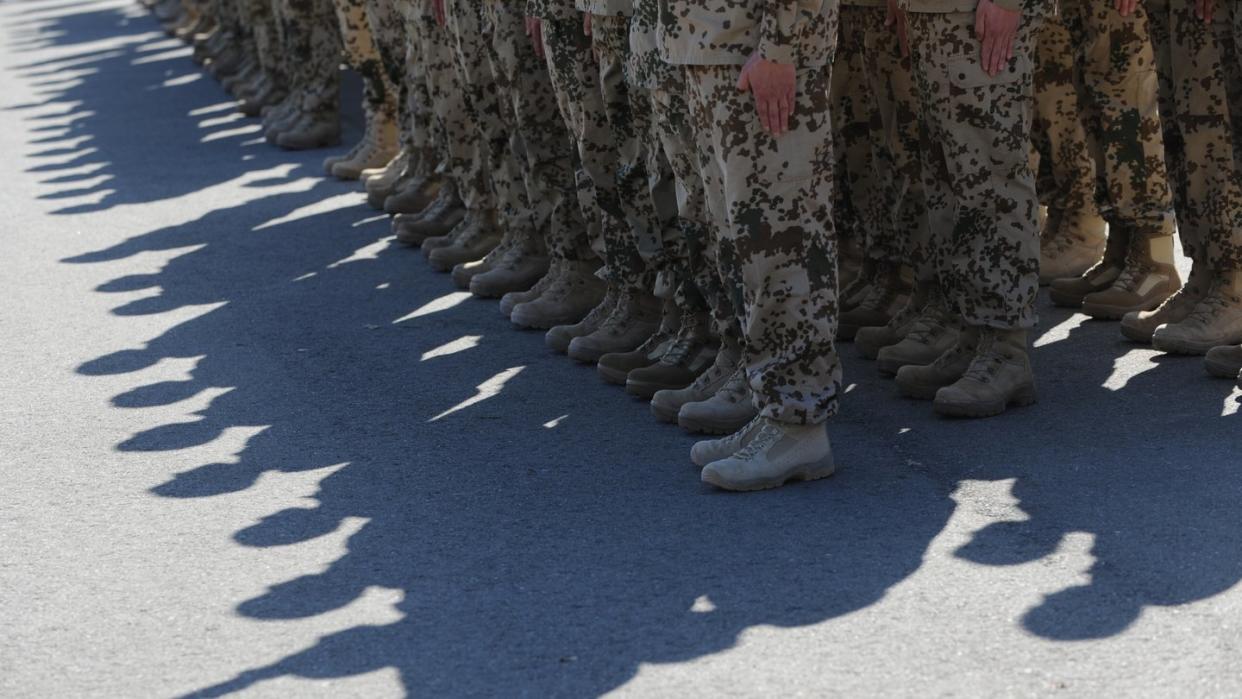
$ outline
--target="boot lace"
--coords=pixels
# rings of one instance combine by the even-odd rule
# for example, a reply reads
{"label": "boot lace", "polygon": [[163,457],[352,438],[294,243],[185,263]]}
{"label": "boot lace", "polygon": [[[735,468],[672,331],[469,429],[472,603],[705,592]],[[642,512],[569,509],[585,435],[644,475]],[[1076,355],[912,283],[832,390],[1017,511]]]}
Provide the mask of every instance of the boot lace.
{"label": "boot lace", "polygon": [[1007,357],[998,350],[990,337],[981,338],[975,358],[970,364],[963,376],[983,384],[990,383],[1005,361]]}
{"label": "boot lace", "polygon": [[1114,288],[1118,288],[1128,292],[1132,292],[1139,287],[1144,277],[1151,273],[1153,269],[1151,262],[1133,249],[1127,256],[1123,269],[1113,285]]}
{"label": "boot lace", "polygon": [[745,399],[749,390],[746,373],[743,367],[740,366],[735,369],[718,394],[730,402],[737,403]]}
{"label": "boot lace", "polygon": [[1204,325],[1210,325],[1225,310],[1230,306],[1238,304],[1238,299],[1226,293],[1223,280],[1214,280],[1208,292],[1199,301],[1187,317],[1187,320]]}
{"label": "boot lace", "polygon": [[765,421],[757,434],[751,439],[749,443],[735,454],[735,458],[743,460],[751,460],[768,449],[778,441],[783,435],[782,431],[769,421]]}

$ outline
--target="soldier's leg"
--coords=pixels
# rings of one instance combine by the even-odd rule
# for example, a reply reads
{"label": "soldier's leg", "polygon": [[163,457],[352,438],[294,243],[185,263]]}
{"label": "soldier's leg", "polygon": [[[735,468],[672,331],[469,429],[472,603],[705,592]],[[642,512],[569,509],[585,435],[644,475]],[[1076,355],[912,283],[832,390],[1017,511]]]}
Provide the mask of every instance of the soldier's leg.
{"label": "soldier's leg", "polygon": [[364,0],[333,0],[341,37],[345,62],[360,75],[363,81],[364,110],[366,121],[364,136],[360,142],[344,155],[330,157],[323,162],[326,173],[346,179],[356,179],[362,170],[387,161],[395,150],[396,134],[395,110],[396,100],[387,84],[367,16]]}
{"label": "soldier's leg", "polygon": [[298,101],[295,106],[296,118],[277,127],[269,140],[284,148],[298,150],[334,145],[340,141],[339,99],[340,87],[339,67],[340,53],[340,37],[331,0],[285,0],[286,21],[285,32],[288,42],[292,75],[298,94]]}
{"label": "soldier's leg", "polygon": [[[430,109],[423,100],[416,100],[411,91],[422,86],[417,71],[421,70],[422,62],[418,57],[422,45],[410,43],[406,30],[406,11],[415,9],[403,0],[366,0],[366,17],[374,39],[387,89],[393,96],[393,104],[390,109],[396,126],[396,137],[375,155],[369,167],[360,171],[359,178],[363,180],[368,194],[368,201],[374,208],[382,208],[385,198],[393,192],[399,178],[413,157],[424,154],[431,148]],[[430,167],[435,168],[434,157]]]}
{"label": "soldier's leg", "polygon": [[532,225],[529,229],[509,231],[505,243],[484,260],[479,271],[470,281],[471,293],[486,297],[499,297],[506,293],[528,289],[549,270],[548,246],[565,247],[584,244],[585,226],[578,203],[574,151],[565,122],[558,111],[556,98],[546,62],[525,32],[525,3],[490,2],[488,8],[494,31],[491,56],[493,74],[508,107],[509,128],[518,134],[524,146],[523,179],[531,209]]}
{"label": "soldier's leg", "polygon": [[428,237],[445,235],[464,218],[466,211],[472,211],[475,219],[495,218],[496,201],[487,164],[487,148],[477,127],[478,117],[471,93],[462,82],[462,73],[457,66],[456,42],[451,30],[423,13],[411,13],[408,31],[412,41],[420,42],[429,102],[436,125],[435,132],[442,135],[443,180],[429,179],[422,197],[413,197],[419,213],[401,213],[394,220],[393,228],[399,242],[409,245],[421,245]]}
{"label": "soldier's leg", "polygon": [[660,253],[660,218],[649,195],[640,138],[648,116],[634,110],[642,102],[633,100],[624,74],[629,56],[629,17],[593,16],[591,41],[597,62],[599,97],[589,103],[592,113],[586,120],[592,126],[578,136],[583,164],[595,184],[598,203],[605,215],[603,231],[606,254],[606,273],[612,295],[616,297],[613,308],[595,330],[571,340],[568,355],[581,362],[596,363],[604,354],[634,350],[656,332],[660,322],[660,301],[654,297],[655,267],[649,262]]}
{"label": "soldier's leg", "polygon": [[886,220],[877,218],[880,212],[876,201],[880,188],[871,147],[871,131],[879,118],[873,96],[868,89],[865,62],[865,25],[871,8],[848,5],[841,7],[841,37],[834,62],[831,91],[836,169],[835,177],[834,216],[843,249],[863,254],[863,266],[842,292],[842,313],[838,326],[839,339],[852,340],[859,328],[885,325],[907,301],[908,284],[902,277],[901,263],[892,254],[892,247],[885,243],[893,237]]}
{"label": "soldier's leg", "polygon": [[[920,154],[920,105],[909,58],[903,56],[897,37],[887,23],[884,8],[871,8],[865,17],[864,33],[867,88],[873,96],[878,118],[873,123],[871,143],[878,172],[878,193],[873,203],[881,209],[876,218],[883,220],[889,236],[876,236],[871,246],[890,259],[906,264],[914,272],[915,290],[906,306],[885,326],[860,329],[854,343],[864,355],[878,360],[878,368],[886,375],[895,374],[903,365],[928,365],[956,342],[960,324],[956,313],[951,312],[940,285],[931,247],[932,230],[928,219]],[[943,236],[949,231],[942,225],[937,232]]]}
{"label": "soldier's leg", "polygon": [[547,240],[552,263],[549,273],[528,294],[508,294],[502,300],[502,306],[511,305],[511,321],[523,327],[550,329],[545,340],[555,351],[566,352],[575,337],[593,332],[606,317],[615,303],[615,295],[605,296],[603,283],[595,274],[600,264],[593,249],[596,240],[602,238],[601,227],[615,223],[599,204],[600,191],[616,193],[611,178],[601,178],[599,187],[588,171],[587,163],[598,173],[600,162],[615,162],[615,151],[611,144],[599,86],[599,72],[592,55],[591,38],[584,33],[581,16],[569,6],[555,6],[540,17],[545,58],[558,110],[568,129],[571,142],[577,147],[574,156],[577,199],[585,227],[585,235],[569,237],[553,236]]}
{"label": "soldier's leg", "polygon": [[1097,181],[1097,200],[1110,228],[1109,254],[1125,250],[1116,280],[1106,288],[1083,296],[1083,312],[1096,318],[1119,318],[1128,312],[1154,309],[1182,285],[1174,263],[1174,222],[1158,112],[1157,79],[1145,8],[1141,6],[1125,17],[1116,8],[1082,0],[1063,1],[1062,10],[1069,23],[1081,71],[1081,102],[1085,105]]}
{"label": "soldier's leg", "polygon": [[1010,403],[1026,404],[1035,400],[1026,336],[1035,321],[1034,300],[1038,286],[1038,202],[1028,148],[1033,107],[1033,55],[1040,17],[1025,15],[1015,40],[1014,57],[996,78],[982,69],[980,43],[974,32],[974,12],[909,13],[910,40],[924,126],[924,180],[932,229],[949,231],[936,253],[942,285],[965,326],[955,346],[927,367],[905,366],[898,371],[898,382],[903,392],[918,397],[934,397],[938,413],[976,418],[1003,412]]}
{"label": "soldier's leg", "polygon": [[1042,27],[1038,40],[1035,86],[1035,115],[1033,126],[1036,142],[1046,143],[1047,153],[1040,163],[1048,170],[1050,191],[1040,191],[1040,198],[1048,210],[1041,241],[1040,283],[1046,284],[1055,279],[1080,276],[1099,259],[1105,245],[1106,225],[1096,206],[1096,163],[1092,156],[1094,135],[1088,131],[1084,113],[1085,106],[1080,101],[1081,71],[1072,34],[1063,9],[1061,14],[1049,17]]}
{"label": "soldier's leg", "polygon": [[1233,135],[1237,98],[1231,94],[1231,84],[1236,85],[1236,48],[1232,31],[1233,13],[1238,10],[1230,3],[1218,4],[1211,24],[1198,19],[1189,3],[1160,1],[1149,4],[1161,76],[1162,90],[1166,90],[1164,119],[1172,124],[1173,137],[1165,141],[1167,152],[1178,146],[1184,150],[1184,160],[1175,160],[1172,172],[1179,227],[1183,232],[1183,246],[1207,279],[1207,290],[1184,320],[1162,325],[1152,334],[1152,346],[1163,351],[1201,355],[1215,346],[1242,343],[1242,170]]}

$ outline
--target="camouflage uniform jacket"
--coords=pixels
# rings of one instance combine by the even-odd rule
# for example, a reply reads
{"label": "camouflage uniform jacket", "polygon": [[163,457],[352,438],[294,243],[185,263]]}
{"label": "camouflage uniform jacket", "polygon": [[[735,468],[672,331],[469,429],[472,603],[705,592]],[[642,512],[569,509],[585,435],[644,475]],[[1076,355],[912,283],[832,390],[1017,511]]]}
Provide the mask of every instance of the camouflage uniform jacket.
{"label": "camouflage uniform jacket", "polygon": [[698,65],[742,65],[756,49],[767,60],[809,68],[821,67],[831,62],[835,38],[838,0],[668,0],[668,12],[660,28],[660,46],[665,60],[675,64]]}

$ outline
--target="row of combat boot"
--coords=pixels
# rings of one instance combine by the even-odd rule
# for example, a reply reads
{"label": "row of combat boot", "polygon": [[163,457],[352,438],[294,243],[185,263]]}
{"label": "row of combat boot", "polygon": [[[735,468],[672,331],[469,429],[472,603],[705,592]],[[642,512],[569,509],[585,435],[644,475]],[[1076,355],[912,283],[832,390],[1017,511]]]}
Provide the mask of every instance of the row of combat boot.
{"label": "row of combat boot", "polygon": [[1199,259],[1192,260],[1191,272],[1184,284],[1176,267],[1173,235],[1142,238],[1118,226],[1110,226],[1097,216],[1074,216],[1059,220],[1050,215],[1048,223],[1059,222],[1059,229],[1044,237],[1041,261],[1041,281],[1050,284],[1050,299],[1059,306],[1075,308],[1096,319],[1120,320],[1121,333],[1128,339],[1167,354],[1205,356],[1204,366],[1209,374],[1235,380],[1242,386],[1242,293],[1242,272],[1214,269]]}

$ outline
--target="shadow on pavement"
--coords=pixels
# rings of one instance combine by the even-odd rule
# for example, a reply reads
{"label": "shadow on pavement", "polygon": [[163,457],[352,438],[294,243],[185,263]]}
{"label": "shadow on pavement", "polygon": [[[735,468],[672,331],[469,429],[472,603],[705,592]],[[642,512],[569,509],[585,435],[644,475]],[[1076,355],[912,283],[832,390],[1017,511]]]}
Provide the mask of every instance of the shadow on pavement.
{"label": "shadow on pavement", "polygon": [[[974,423],[935,419],[928,405],[902,399],[844,344],[851,390],[831,431],[842,471],[832,480],[741,497],[703,488],[686,457],[692,438],[653,421],[644,405],[601,383],[591,370],[549,353],[538,334],[516,332],[490,303],[470,299],[386,237],[386,224],[358,205],[314,208],[343,190],[324,180],[302,191],[271,194],[181,225],[144,233],[65,263],[98,265],[151,251],[186,250],[156,273],[118,277],[97,289],[102,294],[151,288],[154,295],[116,307],[116,314],[141,315],[211,307],[150,342],[93,359],[78,369],[83,375],[125,375],[169,358],[197,359],[189,380],[134,386],[113,399],[118,409],[166,405],[214,391],[196,420],[136,432],[116,448],[158,454],[209,444],[232,428],[254,431],[234,460],[200,465],[150,489],[161,498],[199,498],[247,490],[265,473],[327,469],[312,506],[278,511],[236,532],[239,547],[288,547],[337,531],[352,517],[364,520],[337,561],[237,604],[237,613],[258,620],[302,619],[345,607],[374,586],[400,591],[399,622],[351,627],[269,666],[246,669],[194,694],[215,697],[277,676],[344,677],[395,667],[410,693],[599,694],[625,685],[644,663],[677,663],[728,649],[747,628],[809,626],[867,608],[916,571],[957,506],[953,494],[969,481],[1008,481],[1028,520],[993,522],[957,551],[960,560],[986,566],[1014,565],[1048,558],[1071,532],[1093,537],[1090,582],[1052,593],[1019,620],[1027,631],[1052,640],[1102,638],[1123,632],[1148,607],[1186,604],[1219,593],[1242,580],[1237,534],[1242,528],[1242,474],[1236,471],[1237,394],[1203,374],[1196,361],[1162,357],[1121,340],[1114,324],[1094,323],[1046,306],[1036,356],[1043,400],[1032,408]],[[165,48],[153,22],[113,10],[72,13],[76,3],[61,3],[67,14],[26,39],[62,47],[120,35],[134,38],[118,56],[77,52],[74,59],[94,70],[62,93],[70,135],[52,136],[36,121],[34,150],[59,150],[77,166],[93,164],[112,178],[96,208],[179,196],[274,165],[270,153],[235,136],[203,144],[188,112],[222,100],[218,88],[184,83],[148,105],[138,125],[124,107],[164,72],[193,74],[183,54],[135,67],[135,55]],[[148,153],[167,150],[211,167],[152,167]],[[74,185],[73,175],[52,167],[47,184]],[[141,143],[121,137],[124,123],[143,132]]]}

